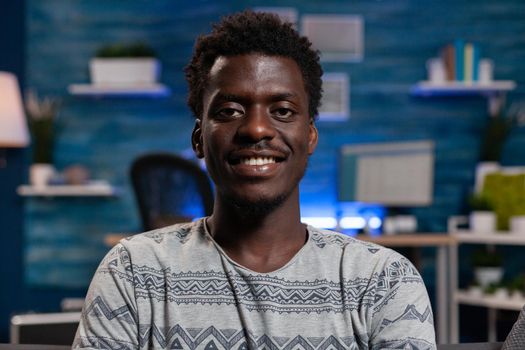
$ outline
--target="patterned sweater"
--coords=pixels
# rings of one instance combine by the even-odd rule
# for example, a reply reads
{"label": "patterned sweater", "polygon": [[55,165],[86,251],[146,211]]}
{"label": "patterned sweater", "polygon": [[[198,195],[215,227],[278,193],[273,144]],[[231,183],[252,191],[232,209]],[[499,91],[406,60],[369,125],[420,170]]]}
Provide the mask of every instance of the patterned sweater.
{"label": "patterned sweater", "polygon": [[82,317],[73,347],[79,349],[333,349],[436,349],[432,313],[427,293],[421,277],[409,261],[394,251],[337,233],[321,230],[308,226],[309,237],[302,249],[284,266],[274,272],[258,273],[241,266],[229,258],[207,231],[205,223],[203,219],[192,223],[175,225],[124,239],[107,254],[96,272],[88,292]]}

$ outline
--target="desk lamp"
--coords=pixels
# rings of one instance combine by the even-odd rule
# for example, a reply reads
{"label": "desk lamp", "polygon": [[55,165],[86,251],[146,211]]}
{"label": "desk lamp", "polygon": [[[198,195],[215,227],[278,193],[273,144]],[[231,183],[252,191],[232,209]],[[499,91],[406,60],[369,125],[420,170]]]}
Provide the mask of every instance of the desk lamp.
{"label": "desk lamp", "polygon": [[0,168],[6,167],[6,163],[5,148],[18,148],[27,147],[30,139],[21,96],[20,90],[16,76],[12,73],[0,71]]}

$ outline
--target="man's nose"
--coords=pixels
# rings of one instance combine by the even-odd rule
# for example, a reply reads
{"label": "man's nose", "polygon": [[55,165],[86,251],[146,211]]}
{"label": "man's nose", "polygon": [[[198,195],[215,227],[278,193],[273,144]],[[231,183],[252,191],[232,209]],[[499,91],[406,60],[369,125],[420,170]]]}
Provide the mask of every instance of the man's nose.
{"label": "man's nose", "polygon": [[242,121],[242,123],[238,129],[238,136],[243,140],[253,142],[257,142],[261,140],[274,138],[276,132],[271,115],[264,107],[259,106],[255,106],[248,109],[246,114]]}

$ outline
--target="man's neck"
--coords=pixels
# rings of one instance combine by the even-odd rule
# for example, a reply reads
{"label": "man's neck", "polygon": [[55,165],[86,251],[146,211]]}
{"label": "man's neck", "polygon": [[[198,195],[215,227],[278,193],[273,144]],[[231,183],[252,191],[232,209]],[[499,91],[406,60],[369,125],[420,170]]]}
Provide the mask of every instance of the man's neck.
{"label": "man's neck", "polygon": [[283,266],[299,251],[306,241],[307,233],[305,226],[300,221],[300,214],[298,196],[292,196],[276,209],[263,214],[254,214],[247,216],[241,212],[242,208],[237,208],[226,203],[217,197],[213,215],[209,218],[207,223],[211,234],[216,242],[221,246],[228,256],[239,264],[257,272],[268,272],[276,270]]}

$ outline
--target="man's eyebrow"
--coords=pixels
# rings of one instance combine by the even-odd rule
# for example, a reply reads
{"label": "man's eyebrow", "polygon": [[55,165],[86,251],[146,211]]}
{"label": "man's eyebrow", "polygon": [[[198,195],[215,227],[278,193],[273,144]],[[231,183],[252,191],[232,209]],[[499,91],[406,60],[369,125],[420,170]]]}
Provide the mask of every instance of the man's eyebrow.
{"label": "man's eyebrow", "polygon": [[279,93],[271,96],[271,100],[273,101],[277,101],[288,100],[288,99],[297,97],[298,95],[294,93],[288,92],[282,92],[284,93]]}
{"label": "man's eyebrow", "polygon": [[243,102],[247,100],[246,98],[239,95],[237,95],[229,93],[225,93],[219,92],[213,98],[214,101],[226,101]]}

